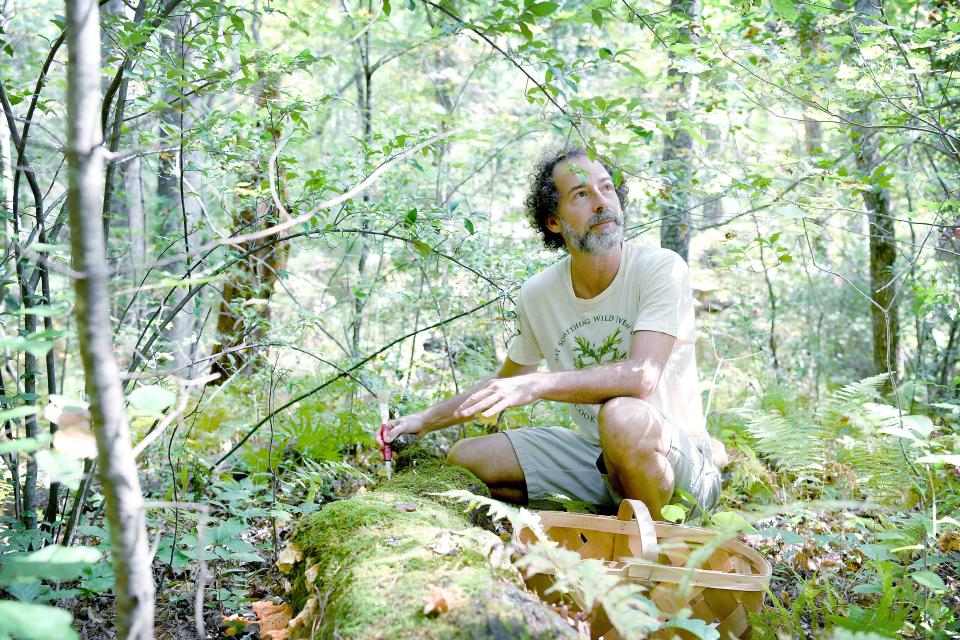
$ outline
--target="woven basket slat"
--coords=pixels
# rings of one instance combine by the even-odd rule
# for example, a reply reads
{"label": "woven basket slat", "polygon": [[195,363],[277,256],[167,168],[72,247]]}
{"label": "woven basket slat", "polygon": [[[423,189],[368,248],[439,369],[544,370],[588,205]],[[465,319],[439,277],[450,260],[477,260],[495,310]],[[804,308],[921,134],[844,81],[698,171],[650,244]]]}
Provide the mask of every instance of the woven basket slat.
{"label": "woven basket slat", "polygon": [[692,612],[693,617],[703,620],[713,619],[711,618],[716,614],[702,595],[694,601],[691,601],[689,605]]}
{"label": "woven basket slat", "polygon": [[663,585],[656,585],[650,592],[648,596],[657,606],[660,610],[666,613],[674,613],[682,606],[683,602],[679,597],[675,589],[670,588]]}
{"label": "woven basket slat", "polygon": [[744,637],[744,632],[749,633],[750,628],[747,616],[747,611],[742,602],[724,619],[720,623],[716,628],[720,635],[721,639],[725,640],[731,637],[738,638]]}
{"label": "woven basket slat", "polygon": [[707,567],[712,570],[728,573],[736,573],[733,564],[730,560],[729,554],[726,549],[719,549],[709,557],[706,563]]}
{"label": "woven basket slat", "polygon": [[[719,623],[722,638],[748,638],[751,634],[746,613],[760,611],[764,593],[770,583],[771,567],[755,550],[734,539],[723,540],[703,563],[703,568],[692,569],[685,567],[692,553],[705,544],[714,542],[718,534],[708,530],[651,521],[644,504],[625,499],[617,517],[551,512],[540,513],[541,521],[548,536],[584,557],[605,560],[610,574],[649,586],[648,596],[664,614],[674,613],[683,607],[689,607],[695,617],[710,623]],[[600,605],[590,612],[593,637],[619,638]],[[552,583],[552,575],[539,575],[528,578],[528,584],[542,595]],[[586,603],[574,592],[571,597],[577,607],[584,611]],[[534,537],[527,531],[520,531],[520,540],[529,541]],[[688,585],[687,591],[682,596],[678,587],[682,582]],[[560,598],[556,593],[546,597],[550,603]]]}
{"label": "woven basket slat", "polygon": [[665,564],[670,564],[674,566],[685,566],[692,551],[688,545],[674,545],[666,546],[661,543],[661,562]]}

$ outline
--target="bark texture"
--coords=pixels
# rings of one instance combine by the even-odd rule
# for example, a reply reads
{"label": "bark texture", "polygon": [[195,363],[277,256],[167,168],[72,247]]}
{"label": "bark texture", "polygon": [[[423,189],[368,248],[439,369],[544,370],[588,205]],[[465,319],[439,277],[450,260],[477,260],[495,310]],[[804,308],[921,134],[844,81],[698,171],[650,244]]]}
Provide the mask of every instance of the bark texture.
{"label": "bark texture", "polygon": [[[890,391],[898,373],[900,356],[899,341],[900,333],[896,283],[892,281],[895,274],[896,242],[894,221],[891,215],[890,192],[884,187],[875,185],[871,190],[863,192],[862,196],[867,213],[869,236],[869,254],[870,288],[873,302],[870,306],[873,344],[873,368],[878,373],[890,373],[890,378],[885,386],[885,391]],[[856,161],[859,172],[870,182],[877,181],[881,172],[880,129],[873,128],[875,117],[870,104],[866,102],[855,116],[859,123],[850,133],[857,148]],[[862,24],[873,24],[879,12],[879,0],[856,0],[857,21]]]}
{"label": "bark texture", "polygon": [[[258,350],[244,348],[263,339],[270,322],[270,300],[280,273],[286,266],[290,246],[288,240],[279,240],[251,254],[241,261],[225,282],[217,320],[217,343],[212,350],[213,362],[210,372],[220,374],[212,384],[221,384],[238,371],[255,367],[259,356]],[[246,180],[250,194],[245,203],[233,216],[232,234],[248,233],[275,224],[280,218],[269,188],[269,167],[265,157],[251,162],[250,173]],[[269,153],[273,153],[279,144],[281,136],[280,123],[275,120],[270,105],[278,96],[279,76],[258,68],[260,76],[254,99],[261,118],[257,125],[262,134],[253,138],[269,139],[272,143]],[[276,181],[281,197],[285,197],[283,173],[278,161]],[[249,251],[256,243],[240,243],[235,248],[240,252]],[[255,18],[253,24],[254,41],[259,42],[259,20]]]}
{"label": "bark texture", "polygon": [[73,269],[81,274],[76,280],[76,320],[87,393],[98,450],[100,476],[110,528],[111,548],[116,577],[117,636],[121,638],[153,639],[154,587],[144,517],[144,505],[131,445],[118,367],[113,355],[108,274],[103,231],[102,205],[105,174],[100,121],[100,61],[99,12],[97,0],[66,0],[66,16],[69,57],[67,68],[67,156],[69,179],[67,205],[69,212]]}
{"label": "bark texture", "polygon": [[[663,171],[668,178],[667,193],[662,206],[661,237],[661,247],[671,249],[687,260],[691,233],[691,219],[688,193],[692,169],[692,138],[686,129],[682,126],[674,128],[673,137],[665,138],[662,159]],[[674,127],[683,114],[691,110],[697,98],[699,80],[695,74],[681,72],[673,62],[677,55],[670,51],[671,66],[667,74],[671,84],[667,100],[667,122]],[[700,0],[670,0],[670,11],[673,18],[680,21],[679,33],[681,41],[696,42],[697,37],[689,25],[700,22],[701,8]]]}

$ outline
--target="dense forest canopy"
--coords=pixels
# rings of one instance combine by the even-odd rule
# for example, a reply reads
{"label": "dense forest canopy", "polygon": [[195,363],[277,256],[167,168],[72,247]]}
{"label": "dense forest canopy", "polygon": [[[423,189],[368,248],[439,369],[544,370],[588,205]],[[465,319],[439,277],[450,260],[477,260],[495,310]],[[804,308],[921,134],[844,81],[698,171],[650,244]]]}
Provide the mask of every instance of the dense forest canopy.
{"label": "dense forest canopy", "polygon": [[[547,1],[229,0],[3,0],[0,5],[0,185],[3,237],[0,394],[2,425],[0,637],[143,637],[219,633],[225,619],[251,618],[250,603],[285,597],[274,562],[299,519],[383,479],[372,437],[379,422],[376,393],[387,388],[395,414],[422,409],[496,371],[516,330],[514,305],[520,284],[564,255],[545,248],[524,213],[530,170],[543,151],[573,144],[614,167],[613,180],[629,188],[625,235],[633,242],[672,249],[688,261],[696,300],[697,356],[708,429],[730,453],[721,505],[702,523],[738,528],[776,565],[765,612],[754,621],[758,637],[866,637],[958,637],[960,410],[960,6],[945,0],[567,0]],[[427,438],[442,453],[458,437],[534,425],[570,425],[564,405],[540,402]],[[663,516],[678,522],[696,514],[677,505]],[[620,628],[625,637],[645,637],[646,628]]]}

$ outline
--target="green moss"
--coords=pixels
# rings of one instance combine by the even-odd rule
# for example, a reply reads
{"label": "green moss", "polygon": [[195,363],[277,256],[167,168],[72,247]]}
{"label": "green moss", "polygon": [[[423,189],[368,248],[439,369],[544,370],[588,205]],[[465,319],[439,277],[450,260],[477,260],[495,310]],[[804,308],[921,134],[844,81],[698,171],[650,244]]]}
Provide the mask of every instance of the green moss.
{"label": "green moss", "polygon": [[406,467],[405,471],[396,475],[394,479],[382,485],[383,490],[394,491],[405,491],[417,496],[423,496],[455,489],[464,489],[480,495],[490,496],[489,489],[478,478],[465,468],[445,463],[434,457],[433,459],[417,459],[416,463]]}
{"label": "green moss", "polygon": [[[490,567],[485,552],[500,541],[491,533],[471,526],[461,504],[443,504],[430,494],[457,488],[490,493],[472,473],[421,453],[410,458],[406,470],[373,492],[331,504],[301,520],[293,538],[307,560],[298,564],[294,579],[293,605],[299,612],[311,598],[324,608],[315,618],[314,638],[377,639],[572,637],[573,631],[517,587],[520,578],[514,572]],[[446,587],[454,584],[464,591],[464,604],[434,618],[422,613],[431,586]],[[457,542],[452,553],[439,553],[432,548],[439,537]],[[539,623],[542,632],[533,632],[528,622],[530,606],[545,616]],[[317,582],[308,585],[305,570],[311,565]],[[527,598],[526,609],[514,600]]]}

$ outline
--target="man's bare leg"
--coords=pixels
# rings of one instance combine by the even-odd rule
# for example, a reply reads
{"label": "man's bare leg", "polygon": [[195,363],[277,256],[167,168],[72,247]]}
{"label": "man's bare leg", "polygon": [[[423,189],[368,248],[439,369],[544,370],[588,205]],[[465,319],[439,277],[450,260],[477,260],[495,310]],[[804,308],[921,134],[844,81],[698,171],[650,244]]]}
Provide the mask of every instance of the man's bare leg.
{"label": "man's bare leg", "polygon": [[601,407],[598,418],[601,445],[608,476],[615,489],[625,497],[644,501],[655,521],[661,519],[661,509],[671,498],[674,487],[674,473],[667,456],[672,437],[672,426],[665,422],[654,408],[647,402],[635,398],[619,397],[608,401]]}
{"label": "man's bare leg", "polygon": [[467,468],[486,484],[495,498],[511,503],[522,504],[527,503],[526,485],[524,476],[514,449],[507,436],[503,434],[492,435],[469,438],[456,442],[448,453],[447,461]]}

